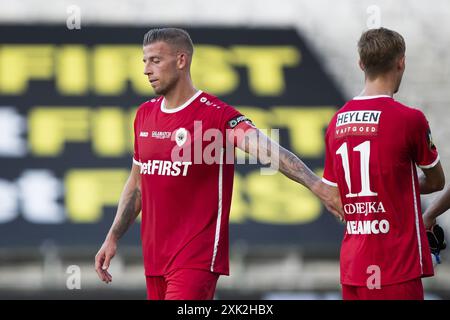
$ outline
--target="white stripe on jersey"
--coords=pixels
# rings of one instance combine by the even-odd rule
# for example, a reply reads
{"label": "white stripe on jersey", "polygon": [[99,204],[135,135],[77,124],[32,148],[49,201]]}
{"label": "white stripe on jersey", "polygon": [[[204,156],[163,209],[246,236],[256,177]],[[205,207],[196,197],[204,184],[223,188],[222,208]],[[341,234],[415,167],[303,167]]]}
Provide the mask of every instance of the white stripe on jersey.
{"label": "white stripe on jersey", "polygon": [[412,179],[413,197],[414,201],[415,219],[416,230],[418,242],[419,254],[420,259],[421,273],[423,273],[423,265],[422,250],[420,233],[419,222],[419,214],[417,200],[416,193],[414,168],[414,164],[415,163],[411,162],[411,173]]}
{"label": "white stripe on jersey", "polygon": [[215,239],[214,243],[213,254],[211,264],[211,269],[210,267],[211,272],[214,272],[214,265],[218,247],[220,235],[221,220],[222,212],[222,182],[223,168],[223,164],[224,148],[221,148],[220,159],[219,175],[218,184],[218,213],[216,225]]}

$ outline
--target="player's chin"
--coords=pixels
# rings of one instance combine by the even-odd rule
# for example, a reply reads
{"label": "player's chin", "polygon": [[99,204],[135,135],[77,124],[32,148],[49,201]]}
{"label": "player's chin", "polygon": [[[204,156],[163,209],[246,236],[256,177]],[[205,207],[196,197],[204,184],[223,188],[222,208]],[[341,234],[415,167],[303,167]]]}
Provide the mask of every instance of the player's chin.
{"label": "player's chin", "polygon": [[164,95],[166,91],[167,90],[163,90],[165,89],[159,86],[158,86],[153,87],[152,85],[153,91],[154,89],[155,94],[160,95]]}

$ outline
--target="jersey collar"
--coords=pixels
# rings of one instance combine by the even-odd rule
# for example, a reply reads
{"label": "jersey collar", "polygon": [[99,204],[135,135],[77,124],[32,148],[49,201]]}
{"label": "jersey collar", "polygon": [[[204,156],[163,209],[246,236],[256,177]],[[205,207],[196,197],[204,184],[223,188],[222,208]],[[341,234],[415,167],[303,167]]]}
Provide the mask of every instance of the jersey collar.
{"label": "jersey collar", "polygon": [[195,100],[202,92],[202,90],[198,90],[192,97],[183,104],[182,105],[175,108],[167,109],[165,106],[165,99],[164,97],[161,103],[161,111],[165,113],[175,113],[185,108]]}
{"label": "jersey collar", "polygon": [[372,96],[357,96],[352,99],[355,100],[365,100],[379,98],[392,98],[391,96],[387,95],[374,95]]}

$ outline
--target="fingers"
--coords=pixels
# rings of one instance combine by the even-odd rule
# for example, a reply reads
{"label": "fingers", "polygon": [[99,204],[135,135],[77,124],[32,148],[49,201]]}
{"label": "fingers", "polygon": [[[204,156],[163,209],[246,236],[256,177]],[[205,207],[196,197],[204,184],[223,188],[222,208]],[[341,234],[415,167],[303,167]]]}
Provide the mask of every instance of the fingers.
{"label": "fingers", "polygon": [[341,222],[345,222],[345,218],[342,212],[340,212],[337,210],[333,208],[328,208],[329,211]]}
{"label": "fingers", "polygon": [[100,252],[95,258],[95,269],[98,276],[103,282],[108,283],[112,281],[112,277],[110,273],[106,270],[109,268],[111,257],[107,255],[103,252]]}
{"label": "fingers", "polygon": [[101,267],[103,263],[104,257],[104,253],[99,253],[95,258],[95,269],[98,276],[102,281],[106,281],[106,278]]}
{"label": "fingers", "polygon": [[104,282],[108,284],[108,283],[112,282],[112,277],[110,273],[106,270],[97,270],[97,274],[98,274],[100,279]]}
{"label": "fingers", "polygon": [[340,199],[338,202],[334,201],[329,201],[326,205],[327,210],[335,216],[339,221],[344,222],[345,222],[345,215],[342,208],[340,201]]}
{"label": "fingers", "polygon": [[113,258],[109,255],[105,255],[105,258],[102,266],[102,270],[107,270],[109,267],[111,258]]}
{"label": "fingers", "polygon": [[335,210],[336,213],[338,217],[341,221],[345,221],[345,215],[342,209],[343,208],[337,207]]}
{"label": "fingers", "polygon": [[345,222],[345,219],[339,212],[335,211],[335,215],[337,219],[338,218],[340,222]]}
{"label": "fingers", "polygon": [[336,209],[337,210],[340,217],[341,221],[345,221],[345,213],[343,209],[342,202],[339,193],[337,193],[335,201],[335,205]]}
{"label": "fingers", "polygon": [[108,283],[112,282],[112,277],[110,273],[106,270],[102,270],[104,278],[105,278],[104,282],[108,284]]}
{"label": "fingers", "polygon": [[430,221],[429,224],[427,228],[428,230],[432,230],[433,228],[436,224],[436,219],[434,219]]}
{"label": "fingers", "polygon": [[108,283],[112,281],[112,277],[108,271],[106,270],[108,269],[110,264],[110,260],[112,259],[112,256],[108,255],[106,255],[102,267],[102,271],[106,279],[106,281],[104,282]]}
{"label": "fingers", "polygon": [[426,230],[431,230],[436,223],[436,220],[435,219],[431,220],[426,217],[423,218],[424,225]]}
{"label": "fingers", "polygon": [[320,182],[314,190],[319,197],[325,205],[328,210],[329,211],[342,222],[345,221],[345,215],[342,206],[341,197],[340,199],[339,189],[335,187],[332,187],[322,182]]}
{"label": "fingers", "polygon": [[338,201],[334,201],[330,206],[333,213],[336,217],[342,221],[345,221],[345,214],[342,208],[341,202],[340,199]]}
{"label": "fingers", "polygon": [[100,266],[101,266],[103,262],[104,256],[99,252],[95,257],[95,269],[100,279],[103,280],[103,278],[100,272],[101,271]]}

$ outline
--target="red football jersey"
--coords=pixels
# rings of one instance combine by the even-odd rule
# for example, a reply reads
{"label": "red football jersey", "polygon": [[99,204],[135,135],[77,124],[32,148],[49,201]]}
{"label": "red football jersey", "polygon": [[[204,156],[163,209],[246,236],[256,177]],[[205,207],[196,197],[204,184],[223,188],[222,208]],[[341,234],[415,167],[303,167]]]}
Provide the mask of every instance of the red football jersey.
{"label": "red football jersey", "polygon": [[[192,268],[209,270],[221,274],[229,274],[228,229],[234,172],[234,147],[226,148],[226,131],[246,120],[238,111],[211,95],[198,91],[191,99],[181,106],[174,109],[166,109],[164,97],[155,98],[142,104],[137,111],[134,125],[135,137],[134,163],[141,167],[142,208],[142,218],[141,233],[145,271],[148,276],[163,275],[177,268]],[[214,140],[216,148],[210,147]]]}
{"label": "red football jersey", "polygon": [[377,269],[381,278],[380,285],[394,284],[420,277],[433,276],[433,269],[430,251],[422,218],[419,186],[416,165],[423,168],[431,168],[439,162],[438,153],[432,141],[428,122],[421,111],[403,105],[388,96],[357,97],[345,104],[333,117],[326,131],[326,160],[323,178],[323,182],[339,187],[346,218],[346,230],[340,252],[341,284],[360,286],[366,286],[369,278]]}

